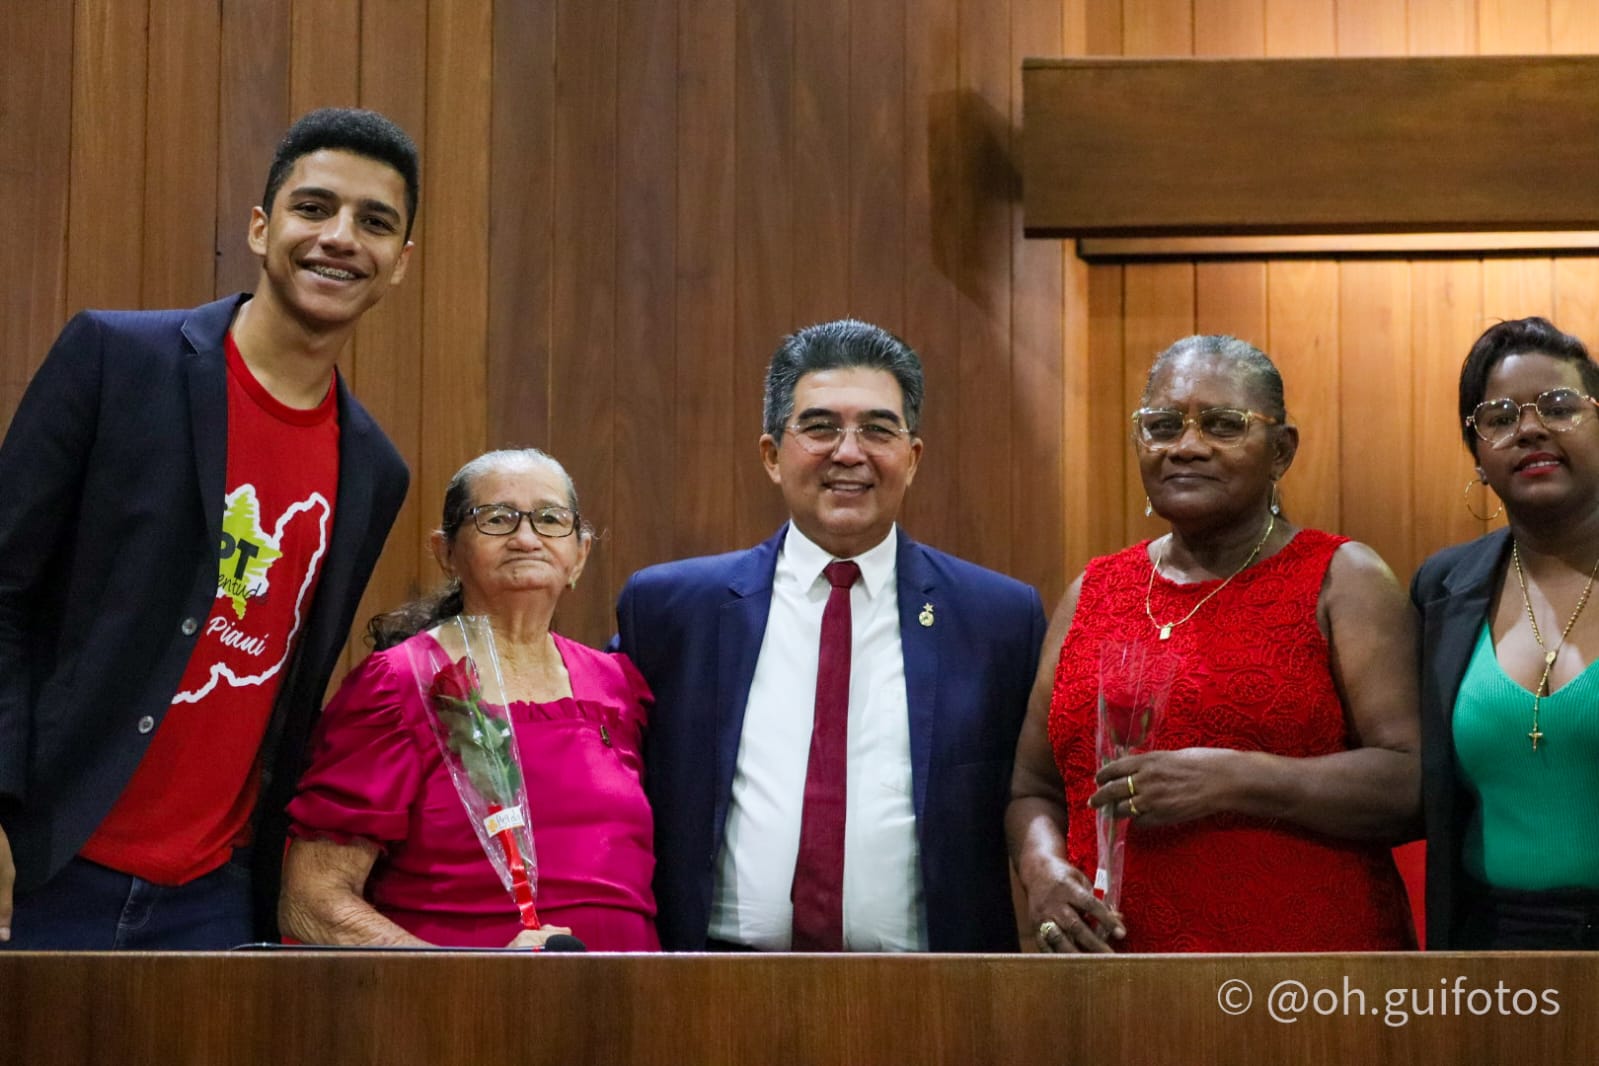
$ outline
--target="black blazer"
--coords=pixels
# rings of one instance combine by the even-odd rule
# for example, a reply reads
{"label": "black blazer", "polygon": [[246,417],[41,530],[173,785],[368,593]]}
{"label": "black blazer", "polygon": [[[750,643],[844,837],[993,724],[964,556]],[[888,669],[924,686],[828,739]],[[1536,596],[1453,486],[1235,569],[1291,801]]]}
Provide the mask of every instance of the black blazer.
{"label": "black blazer", "polygon": [[1511,535],[1503,528],[1471,542],[1451,547],[1431,556],[1418,570],[1411,584],[1411,599],[1421,615],[1422,633],[1420,655],[1423,791],[1427,844],[1426,871],[1426,941],[1428,950],[1455,950],[1462,921],[1472,905],[1462,861],[1462,831],[1475,802],[1461,782],[1452,736],[1452,715],[1459,687],[1509,556]]}
{"label": "black blazer", "polygon": [[[228,445],[225,334],[243,294],[188,310],[81,313],[68,323],[27,389],[0,449],[0,817],[14,852],[20,891],[39,887],[77,853],[125,788],[156,730],[138,728],[146,715],[160,725],[215,598]],[[409,475],[396,449],[339,380],[340,472],[331,545],[295,652],[284,675],[267,739],[257,834],[258,932],[272,933],[286,804],[297,778],[306,738],[372,569],[406,490]]]}
{"label": "black blazer", "polygon": [[[929,945],[932,951],[1000,952],[1018,948],[1003,824],[1016,743],[1045,633],[1045,618],[1038,592],[1023,583],[916,543],[898,532],[896,579],[908,704],[913,790]],[[765,631],[783,527],[768,542],[744,551],[653,566],[632,576],[618,599],[618,647],[633,660],[653,689],[655,704],[646,738],[646,787],[655,816],[657,926],[665,949],[700,950],[706,943],[717,856],[722,845],[744,714]]]}

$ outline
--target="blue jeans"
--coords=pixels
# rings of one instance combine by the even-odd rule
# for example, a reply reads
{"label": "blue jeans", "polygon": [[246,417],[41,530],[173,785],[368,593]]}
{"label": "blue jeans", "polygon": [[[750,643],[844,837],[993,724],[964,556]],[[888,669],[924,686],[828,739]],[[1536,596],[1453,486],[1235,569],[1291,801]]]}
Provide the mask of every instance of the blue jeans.
{"label": "blue jeans", "polygon": [[29,950],[224,950],[252,940],[251,879],[247,856],[241,851],[232,862],[180,887],[158,885],[76,857],[42,887],[16,897],[11,940],[0,949]]}

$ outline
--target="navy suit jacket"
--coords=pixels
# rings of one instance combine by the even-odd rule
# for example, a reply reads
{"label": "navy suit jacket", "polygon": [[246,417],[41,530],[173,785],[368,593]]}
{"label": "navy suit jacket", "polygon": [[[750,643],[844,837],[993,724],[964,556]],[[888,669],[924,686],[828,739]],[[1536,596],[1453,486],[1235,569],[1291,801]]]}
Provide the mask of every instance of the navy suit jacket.
{"label": "navy suit jacket", "polygon": [[[20,891],[39,887],[77,853],[125,788],[155,733],[138,727],[146,716],[160,725],[216,596],[227,457],[227,374],[223,342],[242,295],[187,310],[150,312],[83,312],[69,322],[27,389],[0,448],[0,817],[14,852]],[[306,739],[372,569],[406,490],[409,476],[399,453],[339,381],[340,467],[333,530],[317,588],[280,689],[266,743],[256,848],[257,923],[262,936],[273,930],[285,805],[297,778]],[[181,783],[174,782],[174,802],[182,802]]]}
{"label": "navy suit jacket", "polygon": [[[900,531],[896,555],[897,587],[908,703],[913,787],[929,945],[935,951],[1014,951],[1017,946],[1003,825],[1016,742],[1046,627],[1039,594],[1027,585],[916,543]],[[769,612],[774,572],[786,525],[770,540],[749,550],[664,564],[639,571],[625,585],[618,603],[618,646],[633,660],[653,688],[655,703],[646,740],[646,787],[655,814],[658,930],[667,950],[698,950],[706,945],[716,864],[722,844],[744,715]],[[932,604],[933,625],[919,623],[925,604]]]}
{"label": "navy suit jacket", "polygon": [[1511,550],[1509,530],[1501,529],[1476,540],[1449,548],[1430,557],[1418,570],[1411,584],[1411,599],[1421,614],[1421,691],[1423,795],[1427,840],[1426,875],[1426,945],[1429,950],[1456,950],[1461,923],[1473,905],[1462,861],[1462,834],[1475,802],[1462,782],[1452,735],[1452,715],[1459,688]]}

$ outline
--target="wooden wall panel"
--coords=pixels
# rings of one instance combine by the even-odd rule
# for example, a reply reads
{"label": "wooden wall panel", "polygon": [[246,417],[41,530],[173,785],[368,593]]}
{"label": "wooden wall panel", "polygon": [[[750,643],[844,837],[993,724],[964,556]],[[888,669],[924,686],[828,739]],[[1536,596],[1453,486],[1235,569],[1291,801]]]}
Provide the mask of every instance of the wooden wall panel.
{"label": "wooden wall panel", "polygon": [[854,4],[849,7],[848,62],[848,159],[846,188],[848,197],[848,303],[851,314],[902,335],[905,327],[905,284],[906,220],[903,212],[893,208],[905,182],[906,146],[906,0],[877,0],[869,4]]}
{"label": "wooden wall panel", "polygon": [[[424,185],[413,235],[414,248],[406,277],[358,327],[354,349],[343,359],[341,369],[410,466],[414,478],[421,465],[424,407],[422,398],[424,314],[430,247],[423,221],[429,213],[429,188]],[[361,4],[359,104],[386,114],[425,147],[427,129],[426,81],[409,75],[427,67],[427,0],[391,0],[381,5]],[[369,649],[362,630],[367,620],[436,586],[442,579],[427,550],[427,534],[439,524],[439,499],[425,500],[413,488],[403,504],[361,604],[347,651],[348,663],[357,664]]]}
{"label": "wooden wall panel", "polygon": [[667,340],[676,332],[676,183],[660,177],[675,174],[678,160],[677,123],[660,119],[677,113],[678,17],[672,6],[648,0],[622,0],[619,9],[617,135],[624,148],[618,155],[614,396],[617,404],[613,466],[607,477],[611,503],[607,532],[590,556],[588,583],[605,576],[604,588],[615,590],[631,571],[672,555],[676,463],[670,443],[676,430],[674,384],[677,361]]}
{"label": "wooden wall panel", "polygon": [[[438,509],[446,483],[461,464],[485,449],[486,417],[483,399],[487,358],[487,271],[489,170],[483,160],[490,128],[489,85],[492,65],[490,0],[456,0],[448,5],[431,4],[428,9],[425,65],[427,89],[422,187],[428,206],[418,214],[417,244],[428,249],[422,277],[423,299],[421,389],[424,426],[410,490],[424,519]],[[438,570],[431,558],[419,556],[419,582],[435,583]]]}
{"label": "wooden wall panel", "polygon": [[[676,436],[674,556],[711,552],[770,535],[780,511],[758,460],[761,354],[775,346],[777,337],[755,335],[787,324],[791,288],[788,264],[775,262],[793,251],[781,238],[764,244],[748,264],[726,250],[744,247],[740,213],[753,205],[743,197],[743,162],[750,151],[774,153],[771,165],[785,167],[789,159],[786,132],[792,129],[792,113],[764,109],[792,102],[792,40],[772,21],[749,27],[759,45],[751,49],[749,77],[780,79],[758,114],[770,115],[784,133],[746,145],[734,93],[740,82],[738,43],[741,17],[733,0],[692,0],[679,6],[678,166],[677,315],[675,397]],[[748,337],[739,335],[735,306],[753,287],[757,306],[767,310]],[[788,210],[793,202],[779,199],[770,207]],[[738,143],[727,144],[731,129]],[[748,195],[761,196],[758,185]]]}
{"label": "wooden wall panel", "polygon": [[[557,57],[554,257],[562,266],[553,279],[550,449],[559,457],[578,486],[591,522],[603,529],[611,520],[616,484],[613,476],[616,378],[617,232],[618,161],[623,147],[618,141],[619,0],[562,0],[557,18]],[[557,624],[570,631],[592,634],[608,630],[613,620],[614,592],[603,553],[577,589],[563,597]],[[565,56],[583,56],[581,62],[561,62]]]}
{"label": "wooden wall panel", "polygon": [[[1012,502],[1011,571],[1044,575],[1038,585],[1045,603],[1055,603],[1066,584],[1065,519],[1062,487],[1066,460],[1062,432],[1065,337],[1061,304],[1065,250],[1061,240],[1030,241],[1022,238],[1023,220],[1020,199],[1015,199],[1011,208],[1012,290],[1012,394],[1015,406],[1008,426],[1011,438],[1010,487]],[[1058,0],[1013,0],[1011,75],[1011,158],[1020,154],[1021,99],[1020,76],[1022,58],[1053,41],[1057,51],[1066,48]]]}
{"label": "wooden wall panel", "polygon": [[[648,561],[743,546],[770,533],[784,513],[754,451],[764,363],[781,336],[819,318],[856,314],[897,330],[923,354],[929,381],[926,460],[903,516],[911,534],[1035,582],[1051,600],[1086,559],[1161,528],[1145,521],[1124,420],[1154,353],[1187,332],[1232,332],[1260,344],[1281,362],[1306,447],[1286,486],[1295,516],[1368,538],[1403,572],[1428,552],[1483,528],[1460,505],[1471,462],[1454,438],[1453,381],[1466,347],[1488,320],[1537,313],[1599,341],[1599,258],[1083,264],[1057,243],[1020,237],[1015,153],[1020,59],[1033,55],[1413,55],[1599,50],[1599,14],[1576,0],[1293,0],[887,0],[883,3],[703,0],[486,0],[335,4],[325,0],[242,0],[204,10],[168,0],[76,0],[70,5],[10,5],[0,19],[7,63],[0,144],[25,174],[0,173],[28,253],[11,257],[0,373],[0,417],[5,417],[64,317],[80,306],[182,304],[254,284],[257,267],[242,238],[272,147],[296,111],[354,99],[395,116],[422,145],[426,178],[412,277],[362,324],[343,371],[416,469],[416,484],[360,613],[364,616],[434,583],[424,546],[447,475],[484,446],[539,444],[567,461],[606,540],[560,623],[579,638],[604,640],[618,584]],[[1413,424],[1384,441],[1358,415],[1385,402],[1411,412]]]}
{"label": "wooden wall panel", "polygon": [[1168,527],[1159,516],[1144,516],[1145,499],[1135,448],[1131,441],[1129,415],[1139,406],[1153,358],[1175,340],[1193,332],[1196,317],[1194,267],[1188,263],[1162,263],[1127,268],[1123,296],[1124,330],[1122,347],[1124,367],[1118,439],[1128,456],[1124,469],[1124,544],[1165,533]]}
{"label": "wooden wall panel", "polygon": [[[1418,560],[1443,547],[1484,534],[1486,527],[1467,510],[1464,489],[1474,477],[1473,462],[1462,441],[1457,405],[1459,367],[1482,328],[1482,263],[1473,261],[1418,262],[1412,266],[1410,355],[1412,360],[1412,461],[1414,498],[1407,515],[1411,531],[1410,559]],[[1486,515],[1493,507],[1484,508],[1480,493],[1474,493],[1473,508]],[[1391,561],[1402,581],[1409,576],[1398,564]]]}
{"label": "wooden wall panel", "polygon": [[213,253],[218,239],[215,183],[219,87],[220,7],[159,0],[150,6],[148,40],[150,77],[147,82],[144,199],[141,215],[143,230],[149,235],[142,247],[140,307],[184,307],[210,300],[216,279]]}
{"label": "wooden wall panel", "polygon": [[1012,538],[992,536],[990,530],[1012,528],[1012,481],[1001,474],[1016,461],[1008,428],[1014,413],[1012,390],[1012,205],[1016,195],[1015,162],[1009,157],[1012,74],[1010,62],[1012,0],[962,0],[959,10],[961,36],[959,52],[960,149],[958,260],[960,295],[958,393],[958,445],[946,469],[958,471],[960,514],[983,516],[981,521],[961,521],[952,544],[939,545],[983,565],[1008,572],[1011,565]]}
{"label": "wooden wall panel", "polygon": [[139,222],[145,204],[145,116],[148,6],[143,0],[81,0],[75,6],[71,136],[71,173],[67,242],[67,307],[75,309],[83,307],[134,308],[141,304],[144,228]]}
{"label": "wooden wall panel", "polygon": [[920,431],[926,445],[918,476],[906,499],[903,522],[919,539],[944,548],[954,548],[963,508],[957,474],[961,444],[958,389],[960,293],[956,254],[958,242],[959,122],[960,98],[958,74],[959,0],[922,0],[906,25],[905,185],[903,211],[905,222],[905,317],[902,336],[922,358],[927,388]]}
{"label": "wooden wall panel", "polygon": [[0,170],[0,202],[6,203],[19,246],[0,260],[0,421],[7,421],[68,312],[66,304],[66,231],[71,166],[70,134],[73,69],[73,16],[66,5],[0,5],[0,54],[8,59],[0,68],[0,157],[8,161]]}
{"label": "wooden wall panel", "polygon": [[216,164],[216,296],[255,288],[260,264],[245,242],[251,207],[259,205],[274,149],[292,118],[289,108],[290,0],[255,0],[221,5],[218,118]]}

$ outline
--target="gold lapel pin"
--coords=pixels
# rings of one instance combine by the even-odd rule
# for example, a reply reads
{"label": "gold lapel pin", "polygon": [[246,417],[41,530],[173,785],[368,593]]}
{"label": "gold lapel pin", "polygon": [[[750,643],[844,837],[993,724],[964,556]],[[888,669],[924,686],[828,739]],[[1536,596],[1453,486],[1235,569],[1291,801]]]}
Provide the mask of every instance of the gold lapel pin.
{"label": "gold lapel pin", "polygon": [[918,617],[919,624],[924,627],[929,627],[933,626],[935,621],[933,605],[929,602],[924,604]]}

